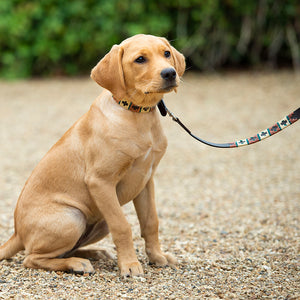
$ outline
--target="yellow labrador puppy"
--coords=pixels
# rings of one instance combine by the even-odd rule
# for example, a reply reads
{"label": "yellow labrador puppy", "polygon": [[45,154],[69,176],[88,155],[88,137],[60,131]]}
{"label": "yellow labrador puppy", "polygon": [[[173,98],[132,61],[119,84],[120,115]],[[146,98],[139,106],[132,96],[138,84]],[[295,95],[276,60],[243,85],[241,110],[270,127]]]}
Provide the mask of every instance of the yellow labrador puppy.
{"label": "yellow labrador puppy", "polygon": [[87,258],[92,252],[80,248],[100,240],[110,232],[116,247],[120,271],[123,276],[143,275],[143,270],[137,259],[133,244],[131,228],[124,215],[121,206],[133,200],[140,224],[141,234],[145,241],[146,252],[150,262],[159,265],[176,264],[176,258],[161,251],[158,235],[158,219],[155,206],[153,177],[155,170],[167,147],[167,141],[160,124],[158,109],[154,108],[166,93],[176,89],[185,70],[185,57],[172,47],[166,39],[149,35],[137,35],[123,41],[120,45],[114,45],[111,50],[92,70],[91,76],[104,90],[91,106],[90,110],[77,121],[50,150],[36,167],[27,181],[21,193],[15,211],[15,233],[0,249],[0,260],[8,258],[25,249],[24,266],[31,268],[43,268],[49,270],[71,271],[81,273],[92,273],[94,269]]}

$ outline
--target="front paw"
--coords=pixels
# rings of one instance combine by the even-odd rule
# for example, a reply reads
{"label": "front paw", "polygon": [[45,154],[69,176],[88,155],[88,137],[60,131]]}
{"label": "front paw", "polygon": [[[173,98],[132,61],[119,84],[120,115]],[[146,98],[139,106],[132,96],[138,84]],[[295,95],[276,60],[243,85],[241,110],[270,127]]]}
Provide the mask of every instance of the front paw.
{"label": "front paw", "polygon": [[119,264],[121,275],[123,277],[141,276],[143,276],[143,269],[141,265],[138,261],[134,261],[136,262],[120,263]]}
{"label": "front paw", "polygon": [[167,266],[165,265],[173,266],[177,264],[178,263],[176,258],[173,255],[164,253],[162,252],[158,252],[156,253],[148,253],[149,261],[150,264],[153,264],[157,266]]}

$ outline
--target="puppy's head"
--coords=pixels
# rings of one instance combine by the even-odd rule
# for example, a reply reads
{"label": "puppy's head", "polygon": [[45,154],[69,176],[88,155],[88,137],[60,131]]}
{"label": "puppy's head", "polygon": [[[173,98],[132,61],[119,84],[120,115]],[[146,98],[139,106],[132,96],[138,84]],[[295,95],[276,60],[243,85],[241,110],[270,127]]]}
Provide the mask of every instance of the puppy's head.
{"label": "puppy's head", "polygon": [[185,61],[184,56],[173,47],[169,43],[166,39],[149,35],[137,35],[123,41],[120,45],[114,45],[109,53],[92,69],[91,76],[98,84],[111,92],[115,98],[119,100],[126,99],[138,105],[146,105],[144,106],[154,105],[162,98],[162,94],[173,91],[178,85],[181,77],[185,70]]}

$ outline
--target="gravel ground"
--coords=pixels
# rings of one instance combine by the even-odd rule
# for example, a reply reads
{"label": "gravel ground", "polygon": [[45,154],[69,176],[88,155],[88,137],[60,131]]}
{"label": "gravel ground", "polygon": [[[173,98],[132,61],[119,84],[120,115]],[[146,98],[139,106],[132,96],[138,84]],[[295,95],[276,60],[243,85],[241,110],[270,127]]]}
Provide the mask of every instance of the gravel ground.
{"label": "gravel ground", "polygon": [[[216,149],[200,144],[189,137],[170,118],[161,118],[169,141],[168,150],[157,171],[156,178],[156,191],[157,205],[160,221],[160,236],[163,249],[176,255],[180,264],[175,268],[159,268],[148,265],[139,231],[139,227],[132,203],[123,207],[132,226],[135,247],[145,272],[145,277],[124,279],[119,278],[116,260],[91,262],[97,272],[90,276],[81,276],[67,273],[25,269],[22,265],[24,254],[20,253],[11,259],[0,262],[0,299],[203,299],[300,299],[299,264],[300,161],[299,156],[300,142],[299,135],[300,121],[284,131],[258,144],[238,149]],[[88,78],[78,79],[34,80],[9,83],[0,82],[0,138],[0,244],[6,241],[13,232],[13,212],[20,190],[34,167],[52,145],[88,108],[100,91],[99,87]],[[168,107],[202,138],[217,142],[229,142],[250,136],[271,125],[298,107],[300,103],[300,78],[290,72],[273,73],[238,73],[218,75],[207,75],[187,74],[177,94],[173,93],[164,97]],[[110,236],[98,244],[115,254],[115,249]]]}

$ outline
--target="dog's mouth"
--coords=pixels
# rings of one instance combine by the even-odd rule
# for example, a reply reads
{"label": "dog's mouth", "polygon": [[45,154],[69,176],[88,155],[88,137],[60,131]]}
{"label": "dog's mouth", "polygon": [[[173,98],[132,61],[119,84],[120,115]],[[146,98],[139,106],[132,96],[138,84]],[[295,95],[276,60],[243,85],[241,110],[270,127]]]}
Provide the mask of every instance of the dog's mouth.
{"label": "dog's mouth", "polygon": [[171,92],[177,88],[179,86],[176,84],[171,84],[173,85],[164,86],[156,90],[148,90],[143,93],[145,94],[162,93],[167,93]]}

